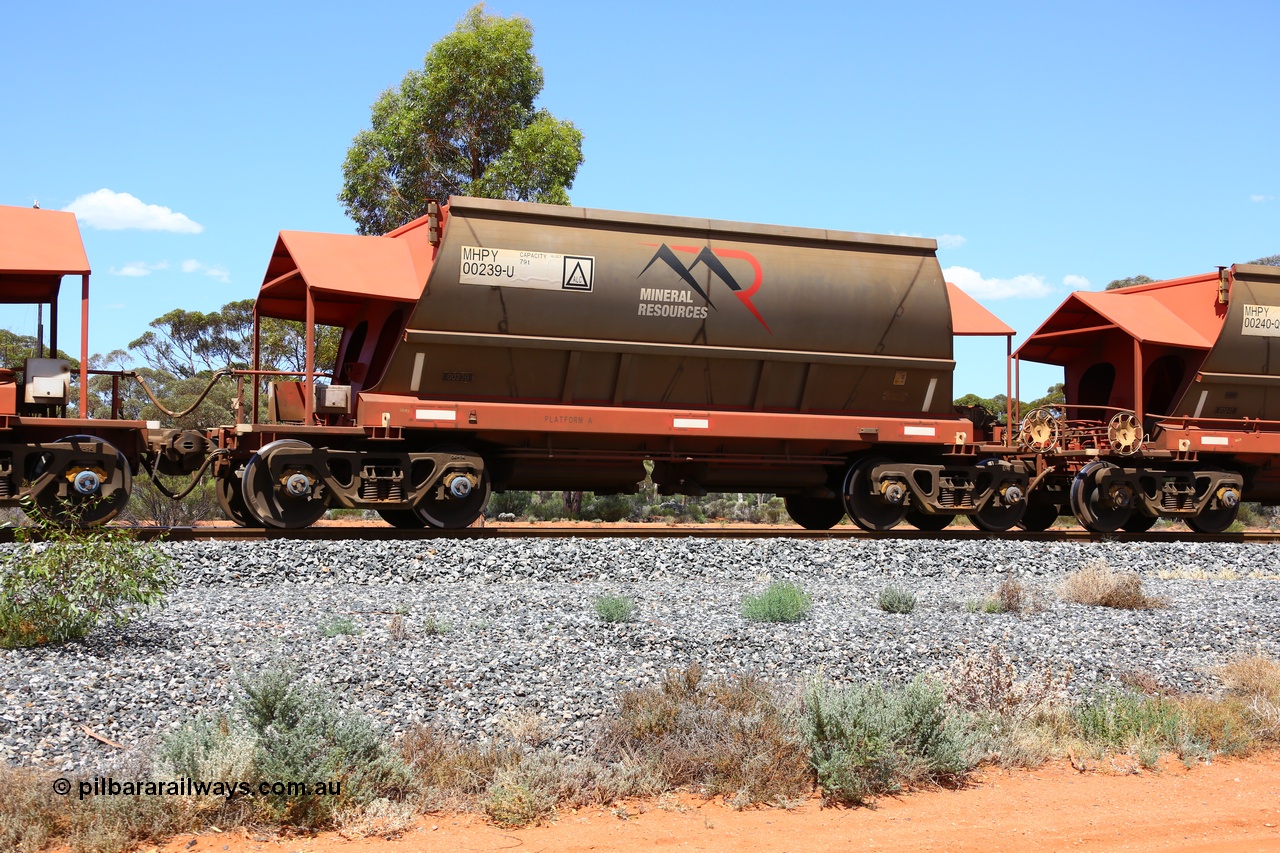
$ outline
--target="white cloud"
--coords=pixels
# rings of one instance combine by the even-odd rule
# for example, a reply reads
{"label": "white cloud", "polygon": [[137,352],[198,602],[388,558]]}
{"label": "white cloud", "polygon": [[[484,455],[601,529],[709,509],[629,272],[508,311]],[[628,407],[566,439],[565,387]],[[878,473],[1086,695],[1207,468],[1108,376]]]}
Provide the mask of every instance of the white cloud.
{"label": "white cloud", "polygon": [[[941,249],[956,249],[961,247],[967,243],[967,238],[960,235],[946,234],[942,234],[933,238]],[[899,236],[915,238],[921,238],[925,236],[919,233],[889,232],[891,236]]]}
{"label": "white cloud", "polygon": [[1261,194],[1253,194],[1249,196],[1251,202],[1260,203],[1272,200],[1275,197]]}
{"label": "white cloud", "polygon": [[181,267],[182,272],[190,274],[202,274],[216,279],[224,283],[229,283],[229,273],[224,266],[212,265],[208,265],[194,259],[187,259],[182,262]]}
{"label": "white cloud", "polygon": [[197,234],[204,230],[203,226],[184,215],[162,206],[145,203],[128,193],[117,193],[106,188],[77,197],[64,209],[74,213],[81,222],[96,229],[109,230],[135,229]]}
{"label": "white cloud", "polygon": [[1066,275],[1063,279],[1063,283],[1066,288],[1070,290],[1088,290],[1091,286],[1090,281],[1085,277],[1074,275]]}
{"label": "white cloud", "polygon": [[1054,287],[1050,285],[1040,276],[1028,274],[1019,275],[1009,279],[985,278],[978,272],[964,267],[954,266],[943,270],[944,279],[956,285],[975,299],[1032,298],[1048,295],[1054,291]]}
{"label": "white cloud", "polygon": [[118,269],[113,267],[109,269],[109,274],[118,276],[135,277],[146,276],[157,270],[164,270],[168,268],[168,263],[164,261],[153,263],[149,263],[141,261],[133,261],[127,263],[122,267]]}

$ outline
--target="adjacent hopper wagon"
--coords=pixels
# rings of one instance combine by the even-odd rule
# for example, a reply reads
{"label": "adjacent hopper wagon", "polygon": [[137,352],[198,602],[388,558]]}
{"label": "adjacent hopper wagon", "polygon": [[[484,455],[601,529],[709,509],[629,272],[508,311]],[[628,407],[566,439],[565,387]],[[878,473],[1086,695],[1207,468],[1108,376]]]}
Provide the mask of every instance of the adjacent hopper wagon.
{"label": "adjacent hopper wagon", "polygon": [[1216,272],[1114,291],[1073,293],[1018,350],[1016,358],[1064,366],[1066,403],[1061,409],[1030,411],[1022,423],[1020,447],[1034,452],[1029,464],[1036,483],[1024,523],[1034,529],[1046,527],[1060,512],[1074,514],[1086,528],[1098,532],[1147,530],[1159,518],[1180,519],[1199,532],[1222,532],[1234,522],[1242,499],[1280,503],[1280,267],[1239,264]]}
{"label": "adjacent hopper wagon", "polygon": [[[90,269],[74,213],[0,205],[0,304],[39,305],[34,351],[19,364],[0,369],[0,506],[17,507],[30,500],[45,513],[72,524],[102,524],[116,517],[129,501],[134,474],[144,465],[169,473],[182,470],[192,473],[199,468],[208,445],[200,432],[161,429],[159,423],[120,419],[113,410],[107,418],[89,418],[88,376],[114,373],[117,383],[123,372],[90,370],[88,356]],[[58,297],[65,276],[81,279],[80,359],[77,365],[62,356],[58,342]],[[183,453],[195,466],[184,470],[176,460]]]}

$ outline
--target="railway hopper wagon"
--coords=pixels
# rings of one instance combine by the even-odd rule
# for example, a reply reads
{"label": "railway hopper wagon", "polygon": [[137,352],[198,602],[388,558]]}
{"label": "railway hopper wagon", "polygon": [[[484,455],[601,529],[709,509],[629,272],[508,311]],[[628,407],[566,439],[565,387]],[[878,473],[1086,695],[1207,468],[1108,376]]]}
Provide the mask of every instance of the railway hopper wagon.
{"label": "railway hopper wagon", "polygon": [[1023,526],[1044,530],[1060,512],[1074,514],[1085,527],[1096,532],[1146,530],[1159,518],[1182,519],[1197,532],[1222,532],[1235,520],[1241,499],[1280,503],[1280,267],[1240,264],[1211,273],[1108,292],[1074,292],[1019,349],[1015,358],[1064,366],[1066,405],[1059,409],[1036,409],[1022,418],[1019,440],[1033,485]]}
{"label": "railway hopper wagon", "polygon": [[[116,383],[126,372],[88,369],[89,285],[91,272],[74,213],[0,206],[0,304],[40,306],[35,337],[36,351],[17,369],[0,369],[0,506],[15,507],[30,498],[47,513],[73,524],[99,524],[114,518],[129,500],[134,475],[145,465],[166,473],[196,473],[206,456],[207,440],[200,432],[163,429],[155,422],[88,417],[88,377],[97,374],[116,375]],[[81,278],[80,362],[73,372],[71,361],[58,355],[58,296],[65,276]],[[78,400],[73,398],[73,383],[78,378]],[[49,318],[47,353],[44,317]]]}
{"label": "railway hopper wagon", "polygon": [[[1005,529],[1020,520],[1029,479],[1025,466],[1006,460],[990,432],[952,410],[952,332],[1009,335],[1009,329],[943,280],[932,240],[463,198],[457,198],[384,237],[281,231],[256,303],[255,316],[301,320],[308,330],[306,369],[301,376],[268,378],[266,416],[260,423],[256,378],[247,422],[215,429],[210,439],[226,452],[214,464],[223,510],[241,522],[289,528],[308,526],[330,507],[373,508],[395,526],[461,527],[478,518],[492,489],[634,490],[648,472],[662,494],[767,490],[784,496],[791,517],[808,528],[830,528],[847,512],[860,527],[887,530],[905,517],[922,527],[940,527],[961,512],[992,529]],[[311,332],[318,323],[342,328],[336,364],[316,366]]]}

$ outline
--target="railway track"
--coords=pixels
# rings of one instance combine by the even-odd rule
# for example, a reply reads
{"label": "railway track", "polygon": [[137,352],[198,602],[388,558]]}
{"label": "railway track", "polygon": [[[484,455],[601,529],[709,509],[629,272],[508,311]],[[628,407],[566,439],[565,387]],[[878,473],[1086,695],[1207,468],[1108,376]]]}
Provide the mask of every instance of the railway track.
{"label": "railway track", "polygon": [[[761,539],[784,538],[809,539],[890,539],[979,540],[994,539],[1035,542],[1096,541],[1153,542],[1220,542],[1280,543],[1280,531],[1253,531],[1207,535],[1179,529],[1132,533],[1096,534],[1078,528],[1037,532],[990,533],[970,528],[957,528],[934,532],[905,527],[883,532],[869,532],[848,524],[817,532],[793,526],[773,525],[682,526],[661,524],[621,526],[608,525],[507,524],[449,530],[434,529],[406,530],[385,526],[324,524],[299,530],[287,530],[224,526],[196,527],[132,527],[139,540],[255,542],[273,540],[425,540],[436,539],[593,538],[660,538]],[[0,543],[13,543],[15,527],[0,528]]]}

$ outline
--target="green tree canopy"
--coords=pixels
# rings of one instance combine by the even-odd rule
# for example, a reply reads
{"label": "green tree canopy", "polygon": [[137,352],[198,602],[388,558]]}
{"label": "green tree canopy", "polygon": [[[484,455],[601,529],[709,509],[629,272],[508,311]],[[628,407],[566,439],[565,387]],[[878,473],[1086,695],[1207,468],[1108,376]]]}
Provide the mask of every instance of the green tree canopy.
{"label": "green tree canopy", "polygon": [[[150,322],[152,329],[128,345],[149,368],[169,373],[178,378],[187,378],[230,366],[244,369],[252,359],[253,299],[229,302],[216,312],[205,313],[176,309]],[[305,362],[305,328],[302,322],[261,318],[260,357],[263,369],[303,371]],[[333,366],[342,329],[317,325],[315,363],[317,370],[328,370]]]}
{"label": "green tree canopy", "polygon": [[1277,254],[1255,259],[1249,262],[1251,264],[1255,264],[1276,266],[1280,266],[1280,254]]}
{"label": "green tree canopy", "polygon": [[565,204],[582,157],[582,133],[574,126],[533,105],[543,86],[543,72],[532,51],[533,27],[527,19],[486,15],[482,3],[470,9],[452,32],[436,43],[426,55],[422,71],[410,70],[398,87],[385,90],[373,106],[371,128],[357,134],[343,164],[344,186],[339,198],[361,234],[382,234],[425,214],[427,202],[460,195]]}
{"label": "green tree canopy", "polygon": [[[1003,393],[987,399],[971,393],[953,400],[953,405],[957,407],[980,406],[996,417],[997,422],[1004,423],[1006,419],[1008,397]],[[1045,396],[1029,401],[1020,401],[1018,405],[1024,414],[1032,409],[1040,407],[1055,407],[1064,405],[1066,400],[1064,383],[1056,383],[1048,388]]]}
{"label": "green tree canopy", "polygon": [[[38,350],[37,339],[31,335],[22,335],[7,329],[0,329],[0,366],[20,372],[24,367],[26,359],[36,357]],[[60,348],[55,355],[46,344],[43,355],[47,358],[65,358],[70,362],[73,369],[78,369],[79,361]]]}
{"label": "green tree canopy", "polygon": [[1113,280],[1107,284],[1105,290],[1112,290],[1119,289],[1151,283],[1155,280],[1145,275],[1138,275],[1120,279]]}

